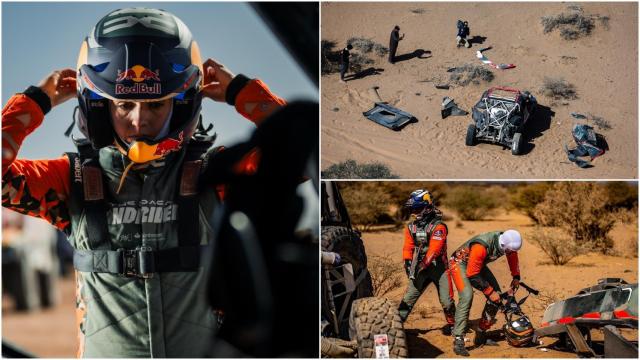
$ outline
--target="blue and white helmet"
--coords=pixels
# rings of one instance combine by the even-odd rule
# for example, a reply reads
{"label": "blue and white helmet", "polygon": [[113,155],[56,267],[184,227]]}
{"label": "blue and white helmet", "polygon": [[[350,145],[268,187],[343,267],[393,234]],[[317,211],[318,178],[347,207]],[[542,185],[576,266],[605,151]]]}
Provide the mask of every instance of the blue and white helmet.
{"label": "blue and white helmet", "polygon": [[419,219],[434,210],[433,198],[431,194],[428,190],[419,189],[411,192],[409,199],[405,202],[404,207],[408,209],[411,214],[415,215]]}

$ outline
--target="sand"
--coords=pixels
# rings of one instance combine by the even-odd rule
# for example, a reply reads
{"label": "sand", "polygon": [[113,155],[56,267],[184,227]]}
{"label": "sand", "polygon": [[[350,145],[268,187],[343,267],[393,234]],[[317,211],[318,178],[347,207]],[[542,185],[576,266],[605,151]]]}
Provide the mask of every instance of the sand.
{"label": "sand", "polygon": [[[337,42],[336,50],[340,50],[351,36],[365,37],[387,46],[391,29],[397,24],[406,35],[399,45],[398,56],[420,49],[431,52],[431,57],[423,59],[413,58],[390,65],[385,57],[372,56],[376,62],[370,66],[384,70],[379,74],[341,83],[338,74],[322,76],[321,86],[322,130],[322,169],[350,158],[362,163],[378,161],[387,165],[399,178],[482,179],[496,178],[595,179],[601,178],[618,179],[637,178],[638,130],[638,90],[637,3],[581,3],[585,14],[597,14],[610,17],[608,31],[598,20],[591,36],[571,41],[562,40],[558,31],[543,34],[540,17],[568,11],[566,3],[322,3],[321,8],[321,39]],[[508,86],[531,91],[541,104],[555,114],[541,117],[530,124],[534,136],[525,155],[515,156],[499,145],[485,144],[469,147],[464,144],[466,130],[471,121],[471,115],[440,118],[442,97],[449,96],[462,108],[468,111],[480,98],[482,92],[492,86]],[[570,131],[577,120],[570,116],[571,112],[601,116],[611,124],[612,130],[596,130],[606,137],[611,150],[593,162],[594,168],[582,169],[567,161],[562,144],[574,145]],[[485,55],[496,63],[514,63],[518,67],[508,70],[493,70],[495,78],[492,82],[440,90],[434,87],[435,83],[449,81],[446,69],[466,63],[481,64],[475,56],[476,49],[493,46]],[[413,114],[418,120],[397,133],[366,119],[361,113],[371,108],[376,98],[369,89],[376,85],[383,100]],[[540,88],[545,76],[563,78],[576,87],[578,100],[554,101],[541,95]],[[487,37],[483,44],[473,44],[472,48],[455,48],[456,19],[469,20],[471,36]],[[413,13],[414,9],[424,9],[422,14]]]}
{"label": "sand", "polygon": [[[500,212],[485,221],[462,221],[457,218],[454,213],[443,209],[447,215],[454,214],[453,218],[447,222],[449,228],[448,247],[449,255],[461,244],[477,233],[502,229],[515,228],[522,232],[525,243],[519,254],[522,279],[527,284],[541,291],[541,296],[531,296],[523,306],[523,310],[531,319],[535,327],[539,327],[545,307],[554,299],[558,300],[574,295],[582,288],[596,284],[597,279],[607,277],[620,277],[631,283],[637,282],[638,274],[638,259],[615,256],[604,256],[592,253],[576,257],[564,266],[551,265],[542,251],[535,244],[525,242],[533,229],[529,218],[517,212],[506,213]],[[457,357],[452,350],[452,338],[443,336],[440,329],[446,323],[438,301],[435,287],[431,284],[418,301],[405,324],[411,357],[431,358],[436,357]],[[543,345],[537,347],[517,349],[509,346],[505,340],[501,339],[499,330],[504,324],[504,317],[500,312],[497,317],[497,323],[489,330],[498,340],[498,347],[484,347],[470,351],[472,357],[485,357],[508,358],[528,357],[575,358],[575,353],[557,351],[548,348],[556,340],[552,338],[542,338]],[[377,255],[388,255],[397,260],[398,266],[401,270],[402,247],[403,241],[402,230],[390,232],[364,233],[362,237],[368,256]],[[503,288],[508,288],[511,278],[506,259],[503,257],[488,265]],[[614,243],[622,245],[630,238],[637,242],[637,226],[618,224],[611,233]],[[480,317],[484,302],[484,296],[475,290],[473,303],[470,315],[471,324],[475,325]],[[399,302],[404,294],[406,287],[406,277],[402,275],[402,285],[384,296]],[[474,332],[466,334],[471,342],[467,343],[467,348],[471,348]],[[637,332],[624,333],[637,341]],[[526,294],[518,292],[518,298]],[[540,348],[546,348],[546,352]]]}

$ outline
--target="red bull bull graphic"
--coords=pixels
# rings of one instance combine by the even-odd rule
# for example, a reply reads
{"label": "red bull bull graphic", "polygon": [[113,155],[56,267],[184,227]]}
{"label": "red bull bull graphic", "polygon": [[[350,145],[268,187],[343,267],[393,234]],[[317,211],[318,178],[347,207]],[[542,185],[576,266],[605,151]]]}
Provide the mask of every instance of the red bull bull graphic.
{"label": "red bull bull graphic", "polygon": [[163,156],[170,152],[179,150],[181,145],[183,141],[183,135],[184,131],[180,132],[177,140],[172,138],[168,138],[164,140],[157,145],[156,150],[154,154],[156,156]]}
{"label": "red bull bull graphic", "polygon": [[136,65],[123,71],[119,71],[116,81],[115,91],[116,95],[139,94],[144,94],[157,95],[161,94],[161,86],[159,74],[159,70],[153,71],[141,65]]}

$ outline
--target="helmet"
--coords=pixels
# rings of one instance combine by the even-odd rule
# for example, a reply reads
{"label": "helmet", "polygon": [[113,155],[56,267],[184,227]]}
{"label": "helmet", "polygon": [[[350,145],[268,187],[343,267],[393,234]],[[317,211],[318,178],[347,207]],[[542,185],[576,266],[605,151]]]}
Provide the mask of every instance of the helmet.
{"label": "helmet", "polygon": [[534,329],[529,319],[526,315],[522,315],[514,321],[511,317],[508,318],[506,323],[503,328],[504,333],[506,339],[511,346],[518,347],[526,346],[534,342]]}
{"label": "helmet", "polygon": [[515,230],[507,230],[499,236],[499,243],[502,250],[515,251],[519,251],[522,245],[522,240],[521,236],[519,232]]}
{"label": "helmet", "polygon": [[409,198],[406,202],[404,206],[406,208],[410,211],[411,214],[416,215],[417,218],[420,219],[425,215],[429,213],[434,210],[433,199],[431,193],[427,190],[418,189],[412,192]]}
{"label": "helmet", "polygon": [[[171,152],[178,150],[189,141],[198,124],[202,97],[203,69],[198,46],[185,24],[174,15],[163,10],[144,8],[126,8],[113,11],[99,21],[82,43],[77,62],[77,95],[80,109],[79,128],[96,149],[114,144],[135,163],[142,163],[161,158]],[[173,98],[173,110],[170,116],[168,133],[158,139],[141,138],[128,144],[115,133],[109,110],[109,101],[114,100],[125,100],[142,102],[163,100]]]}

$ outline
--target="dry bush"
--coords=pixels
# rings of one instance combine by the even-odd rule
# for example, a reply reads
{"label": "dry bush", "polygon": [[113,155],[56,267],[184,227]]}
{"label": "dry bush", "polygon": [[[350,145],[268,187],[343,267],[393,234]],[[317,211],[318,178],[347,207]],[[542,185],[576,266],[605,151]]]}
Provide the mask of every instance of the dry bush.
{"label": "dry bush", "polygon": [[351,53],[351,55],[349,63],[350,70],[356,73],[360,72],[360,71],[364,70],[365,67],[374,63],[375,62],[371,59],[359,53]]}
{"label": "dry bush", "polygon": [[594,115],[589,113],[588,116],[600,130],[607,130],[612,129],[612,128],[609,122],[605,119],[603,117]]}
{"label": "dry bush", "polygon": [[548,229],[537,226],[532,235],[530,235],[531,240],[538,245],[554,265],[563,265],[570,261],[573,258],[583,253],[583,248],[568,234],[562,229],[554,228]]}
{"label": "dry bush", "polygon": [[568,40],[574,40],[584,36],[589,36],[595,27],[595,23],[591,16],[586,16],[579,12],[578,12],[568,14],[564,13],[556,15],[544,16],[541,18],[541,22],[544,28],[544,33],[548,33],[556,29],[560,29],[560,34],[563,39]]}
{"label": "dry bush", "polygon": [[336,73],[340,71],[340,52],[335,50],[337,44],[335,41],[323,40],[321,42],[321,71],[322,75]]}
{"label": "dry bush", "polygon": [[359,37],[351,37],[346,43],[353,45],[353,47],[363,53],[367,54],[373,52],[379,56],[383,56],[389,52],[389,49],[381,44],[377,43],[370,39]]}
{"label": "dry bush", "polygon": [[489,194],[485,190],[483,187],[464,186],[457,186],[449,190],[444,204],[458,213],[461,220],[480,220],[491,214],[491,213],[498,205],[498,200]]}
{"label": "dry bush", "polygon": [[401,279],[404,274],[404,271],[401,265],[398,261],[394,261],[391,255],[387,253],[380,256],[378,255],[372,255],[368,256],[368,268],[371,275],[373,290],[373,295],[379,297],[384,295],[400,287],[402,283]]}
{"label": "dry bush", "polygon": [[622,208],[632,210],[637,213],[638,203],[638,186],[636,182],[632,184],[622,181],[613,181],[607,183],[605,187],[607,192],[608,199],[607,200],[607,205],[609,209],[614,210],[618,208]]}
{"label": "dry bush", "polygon": [[572,100],[577,98],[576,90],[574,85],[569,83],[562,78],[556,78],[544,77],[543,84],[540,90],[545,96],[558,100],[563,99]]}
{"label": "dry bush", "polygon": [[394,179],[399,177],[393,174],[387,165],[378,162],[359,164],[354,160],[350,159],[340,163],[332,165],[323,171],[321,173],[322,178],[331,179]]}
{"label": "dry bush", "polygon": [[544,200],[546,192],[551,188],[551,183],[537,182],[536,183],[523,185],[516,188],[514,193],[512,193],[509,199],[510,204],[516,209],[522,212],[530,218],[534,223],[538,224],[539,220],[535,215],[534,211],[537,204],[541,203]]}
{"label": "dry bush", "polygon": [[603,253],[610,253],[614,244],[608,234],[614,226],[616,220],[615,215],[607,208],[608,194],[606,188],[598,183],[588,182],[557,182],[545,195],[544,201],[535,206],[534,215],[538,218],[541,225],[548,226],[556,226],[561,228],[572,237],[573,241],[580,246],[597,250]]}
{"label": "dry bush", "polygon": [[469,83],[480,84],[481,81],[490,82],[494,79],[494,74],[489,70],[483,66],[468,64],[464,64],[464,65],[454,68],[450,76],[450,82],[451,82],[460,86],[465,86],[469,84]]}
{"label": "dry bush", "polygon": [[392,201],[388,193],[380,192],[377,182],[341,182],[340,186],[342,198],[348,210],[352,223],[359,226],[364,231],[370,230],[372,226],[379,224],[392,222],[389,212],[389,203]]}

